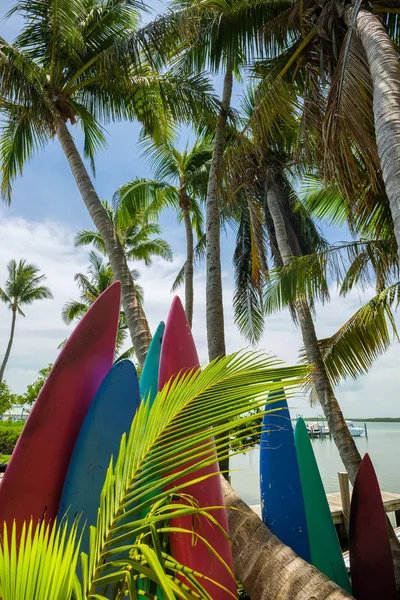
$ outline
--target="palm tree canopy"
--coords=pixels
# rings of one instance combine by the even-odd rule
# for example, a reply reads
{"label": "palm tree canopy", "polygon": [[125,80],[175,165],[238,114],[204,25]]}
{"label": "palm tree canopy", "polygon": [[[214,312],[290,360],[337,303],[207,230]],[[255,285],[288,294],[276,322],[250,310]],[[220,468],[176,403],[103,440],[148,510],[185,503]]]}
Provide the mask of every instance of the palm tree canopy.
{"label": "palm tree canopy", "polygon": [[143,61],[141,39],[137,32],[139,9],[144,6],[134,0],[122,2],[95,0],[65,0],[61,2],[26,0],[17,0],[8,15],[17,14],[23,18],[24,27],[12,45],[0,37],[0,98],[5,119],[0,144],[0,156],[2,163],[2,179],[1,194],[10,202],[12,181],[22,170],[26,161],[55,134],[57,120],[73,123],[79,122],[84,132],[84,151],[94,167],[95,152],[104,147],[106,142],[101,122],[138,119],[143,125],[146,133],[159,140],[170,136],[172,121],[187,122],[193,119],[203,123],[215,116],[218,106],[207,79],[200,75],[173,68],[160,74]]}
{"label": "palm tree canopy", "polygon": [[39,275],[39,268],[32,264],[27,263],[26,259],[22,259],[17,263],[16,259],[12,259],[7,266],[8,275],[4,289],[0,288],[0,299],[7,304],[10,309],[17,311],[20,315],[25,316],[21,307],[32,303],[37,300],[54,298],[48,286],[41,285],[46,278],[45,274]]}
{"label": "palm tree canopy", "polygon": [[[154,214],[151,206],[147,207],[147,210],[141,211],[131,212],[115,209],[107,202],[102,202],[103,205],[107,211],[110,219],[114,225],[116,232],[125,251],[128,260],[143,260],[147,266],[151,265],[153,256],[158,256],[168,261],[172,261],[173,255],[170,245],[163,239],[159,237],[151,237],[161,233],[161,227],[156,223],[148,222],[148,217]],[[93,245],[96,250],[106,256],[106,247],[103,239],[98,231],[94,231],[82,230],[76,236],[74,242],[76,246]]]}

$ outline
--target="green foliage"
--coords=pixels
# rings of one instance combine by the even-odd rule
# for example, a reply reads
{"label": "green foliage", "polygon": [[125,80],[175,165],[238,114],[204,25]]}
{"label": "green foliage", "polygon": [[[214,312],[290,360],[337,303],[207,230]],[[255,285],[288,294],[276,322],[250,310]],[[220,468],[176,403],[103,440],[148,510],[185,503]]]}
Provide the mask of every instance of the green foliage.
{"label": "green foliage", "polygon": [[0,385],[0,416],[10,410],[14,404],[18,402],[18,396],[12,392],[6,381],[2,381]]}
{"label": "green foliage", "polygon": [[7,304],[10,309],[17,311],[20,315],[25,316],[21,308],[24,305],[28,305],[37,300],[52,298],[52,294],[48,287],[40,284],[46,279],[46,275],[39,275],[39,268],[32,264],[27,263],[26,259],[22,259],[18,262],[13,258],[7,265],[8,275],[4,289],[0,289],[0,299]]}
{"label": "green foliage", "polygon": [[12,44],[1,38],[0,71],[0,96],[2,105],[3,123],[0,141],[0,155],[2,166],[1,194],[10,203],[13,179],[22,174],[25,163],[53,137],[60,121],[80,124],[83,130],[85,155],[94,166],[95,152],[105,147],[105,132],[101,124],[112,121],[137,120],[142,124],[144,132],[159,142],[170,138],[173,133],[173,123],[177,121],[187,123],[193,121],[205,124],[210,118],[215,120],[219,108],[208,79],[201,74],[177,66],[157,72],[154,60],[151,65],[146,60],[146,43],[142,34],[138,32],[139,11],[144,5],[133,1],[123,2],[92,0],[80,2],[73,0],[52,1],[18,0],[10,11],[22,20],[22,30]]}
{"label": "green foliage", "polygon": [[[103,262],[101,257],[92,251],[89,255],[89,266],[86,275],[82,273],[78,273],[73,277],[77,283],[80,290],[80,301],[72,300],[67,302],[62,309],[62,318],[65,323],[69,324],[75,320],[80,320],[86,313],[99,296],[113,283],[114,277],[110,265]],[[128,329],[124,312],[121,309],[117,335],[116,352],[115,359],[128,358],[134,354],[133,348],[129,348],[123,355],[119,355],[125,340],[128,334]],[[135,288],[139,301],[143,303],[143,289],[135,282]],[[131,273],[133,280],[136,282],[139,277],[139,273],[134,269]],[[63,346],[66,340],[59,345]]]}
{"label": "green foliage", "polygon": [[[3,600],[14,600],[21,589],[26,600],[56,597],[61,600],[97,598],[114,600],[124,597],[136,600],[139,590],[152,583],[160,587],[165,598],[196,598],[211,599],[201,586],[201,575],[178,563],[168,552],[164,542],[171,531],[176,531],[169,521],[179,515],[192,515],[194,524],[200,515],[219,527],[212,513],[201,508],[185,491],[188,484],[178,480],[184,474],[191,481],[199,481],[198,468],[216,463],[217,457],[210,437],[210,427],[216,435],[216,451],[226,448],[226,438],[233,426],[240,427],[244,439],[254,428],[252,412],[264,408],[265,398],[282,387],[290,394],[300,385],[306,372],[304,366],[286,367],[274,359],[261,354],[239,353],[213,362],[201,372],[189,372],[169,383],[157,396],[151,407],[148,399],[142,402],[136,414],[128,437],[123,436],[118,457],[110,462],[101,496],[96,526],[90,527],[90,554],[81,553],[81,581],[75,577],[79,548],[79,532],[76,524],[70,530],[66,524],[23,528],[17,557],[15,532],[4,531],[5,542],[0,550],[0,594]],[[216,560],[221,560],[198,528],[178,530],[202,540]]]}
{"label": "green foliage", "polygon": [[4,421],[6,422],[0,422],[0,454],[11,455],[15,446],[17,442],[24,425],[23,421],[17,422]]}
{"label": "green foliage", "polygon": [[[128,260],[137,261],[144,261],[146,266],[150,266],[154,256],[158,256],[167,261],[172,261],[173,254],[170,246],[164,239],[157,237],[152,237],[161,233],[161,228],[157,223],[151,222],[157,215],[157,207],[151,206],[141,207],[134,211],[126,211],[113,208],[106,202],[102,202],[115,229]],[[75,246],[92,245],[100,252],[106,256],[106,249],[104,241],[98,231],[85,231],[79,231],[75,238]]]}
{"label": "green foliage", "polygon": [[18,397],[18,403],[32,405],[36,400],[47,379],[53,365],[51,363],[46,367],[42,369],[38,372],[38,377],[36,381],[31,384],[28,384],[26,392]]}

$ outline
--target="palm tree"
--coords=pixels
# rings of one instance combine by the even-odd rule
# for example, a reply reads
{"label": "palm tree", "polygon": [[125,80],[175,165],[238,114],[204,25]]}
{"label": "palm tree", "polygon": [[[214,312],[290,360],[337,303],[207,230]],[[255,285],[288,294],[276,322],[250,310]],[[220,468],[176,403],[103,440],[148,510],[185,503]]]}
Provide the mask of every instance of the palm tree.
{"label": "palm tree", "polygon": [[[104,263],[101,257],[94,252],[89,253],[89,266],[87,270],[87,274],[79,273],[75,274],[74,279],[77,284],[80,291],[80,300],[72,300],[67,302],[62,309],[62,319],[67,325],[82,318],[97,299],[112,283],[114,279],[110,265]],[[126,320],[124,312],[120,311],[120,316],[117,337],[115,356],[116,360],[131,357],[134,353],[134,347],[130,348],[121,355],[119,355],[128,333]],[[136,284],[135,289],[138,296],[138,301],[141,305],[143,301],[143,292],[140,286]],[[133,281],[137,282],[140,274],[135,270],[131,272]]]}
{"label": "palm tree", "polygon": [[[389,0],[364,3],[359,0],[340,6],[327,1],[309,3],[305,11],[303,0],[290,0],[284,3],[271,3],[270,16],[260,29],[260,42],[269,60],[255,65],[255,72],[262,80],[258,96],[257,107],[252,118],[252,128],[264,132],[279,131],[279,125],[295,106],[300,116],[297,123],[298,152],[307,153],[314,169],[319,166],[325,177],[338,183],[342,192],[356,204],[365,184],[378,192],[382,175],[394,224],[397,243],[400,253],[400,146],[392,141],[398,137],[399,110],[397,99],[400,95],[400,68],[398,62],[398,23],[400,8]],[[259,0],[254,0],[249,11],[259,11]]]}
{"label": "palm tree", "polygon": [[[111,206],[108,202],[102,202],[116,231],[126,256],[129,261],[144,261],[146,266],[151,266],[153,256],[158,256],[167,261],[172,261],[173,255],[170,245],[166,241],[161,238],[153,238],[152,236],[160,234],[161,230],[160,226],[156,223],[147,222],[146,215],[142,216],[137,213],[133,215],[128,215],[127,212],[118,211]],[[103,239],[98,231],[81,230],[76,236],[74,242],[76,247],[87,245],[91,244],[100,252],[104,255],[108,253]]]}
{"label": "palm tree", "polygon": [[[267,237],[274,266],[288,266],[293,258],[325,250],[328,245],[321,237],[307,211],[299,209],[296,194],[290,180],[290,169],[293,153],[293,137],[289,130],[285,140],[277,140],[269,146],[264,140],[264,154],[260,155],[262,140],[247,137],[240,142],[247,150],[238,162],[234,156],[227,168],[227,191],[234,195],[236,189],[238,198],[241,202],[241,225],[239,229],[238,247],[235,253],[238,289],[235,295],[235,307],[237,319],[245,333],[250,329],[250,333],[256,340],[262,330],[263,313],[266,309],[263,299],[268,292],[270,277],[266,263],[265,242]],[[344,419],[323,359],[307,297],[299,295],[290,304],[293,315],[301,330],[307,360],[313,368],[312,381],[316,395],[322,407],[331,432],[351,481],[355,480],[361,457]],[[255,308],[254,315],[247,308]],[[254,303],[248,302],[249,294]],[[242,252],[246,246],[248,252]],[[250,317],[251,328],[248,323]]]}
{"label": "palm tree", "polygon": [[[215,527],[221,527],[211,512],[186,495],[187,484],[198,477],[199,468],[215,463],[215,453],[204,458],[204,446],[211,427],[218,430],[224,439],[234,423],[240,425],[244,437],[253,427],[248,412],[263,408],[266,397],[278,389],[293,390],[299,386],[306,371],[304,366],[286,367],[271,357],[240,353],[222,359],[207,366],[202,373],[187,373],[159,393],[150,407],[148,402],[141,403],[128,436],[122,439],[119,454],[108,468],[99,502],[97,522],[91,524],[89,554],[79,552],[79,527],[74,523],[71,533],[65,523],[25,527],[20,541],[5,528],[2,532],[3,539],[8,537],[10,544],[4,544],[0,556],[2,600],[15,600],[20,589],[26,590],[25,600],[34,600],[50,596],[65,600],[77,597],[86,600],[96,595],[115,599],[125,597],[134,600],[146,584],[157,584],[166,598],[211,598],[204,590],[202,574],[186,567],[169,554],[166,537],[177,527],[169,522],[178,515],[189,517],[187,535],[207,545],[200,528],[192,526],[200,519],[209,519]],[[275,548],[282,551],[281,568],[275,575],[277,587],[284,585],[287,579],[283,567],[293,570],[293,554],[287,553],[283,545],[275,541]],[[309,566],[313,575],[313,581],[340,598],[347,597]],[[258,588],[267,591],[271,581],[258,571]],[[84,576],[79,579],[75,576],[79,558]],[[210,562],[219,560],[210,547]],[[14,569],[6,568],[16,556]],[[176,435],[176,431],[185,431],[187,435]],[[126,540],[135,540],[128,547]],[[298,568],[305,568],[301,560]],[[211,582],[205,581],[209,591]],[[165,410],[167,397],[169,410]]]}
{"label": "palm tree", "polygon": [[[129,218],[133,218],[141,205],[150,206],[152,211],[158,211],[163,208],[171,207],[178,211],[179,220],[183,221],[185,227],[186,243],[186,258],[184,268],[185,296],[185,309],[189,324],[192,325],[193,313],[194,292],[193,285],[195,256],[200,254],[204,243],[203,216],[200,203],[206,199],[208,175],[212,153],[209,141],[204,138],[198,138],[191,148],[187,147],[181,152],[171,144],[161,145],[146,145],[145,154],[149,161],[155,176],[154,180],[137,179],[124,185],[117,191],[115,199],[122,214],[128,213]],[[195,231],[198,242],[195,247],[194,241],[193,230]]]}
{"label": "palm tree", "polygon": [[141,306],[138,302],[128,264],[114,227],[99,199],[67,124],[80,123],[84,133],[84,151],[94,167],[95,152],[106,145],[101,121],[139,120],[148,134],[159,140],[170,134],[172,120],[187,121],[192,118],[204,123],[207,115],[215,113],[216,103],[210,93],[210,84],[201,76],[173,69],[160,75],[143,60],[140,43],[141,37],[137,35],[137,3],[132,0],[117,3],[113,0],[63,0],[62,4],[48,0],[39,3],[34,0],[18,0],[9,14],[20,14],[25,26],[12,45],[0,37],[0,100],[5,121],[0,142],[0,156],[2,164],[2,194],[6,201],[11,201],[11,185],[14,178],[21,173],[27,160],[54,136],[58,138],[87,209],[106,246],[113,274],[122,283],[122,303],[139,363],[143,363],[151,337],[149,327]]}
{"label": "palm tree", "polygon": [[9,359],[14,337],[17,313],[24,317],[23,306],[32,304],[34,301],[53,298],[52,294],[49,288],[41,284],[46,278],[45,274],[39,275],[39,268],[23,259],[18,262],[13,258],[7,265],[8,275],[4,289],[0,288],[0,299],[12,310],[12,316],[10,337],[2,364],[0,368],[0,386],[3,380],[5,368]]}

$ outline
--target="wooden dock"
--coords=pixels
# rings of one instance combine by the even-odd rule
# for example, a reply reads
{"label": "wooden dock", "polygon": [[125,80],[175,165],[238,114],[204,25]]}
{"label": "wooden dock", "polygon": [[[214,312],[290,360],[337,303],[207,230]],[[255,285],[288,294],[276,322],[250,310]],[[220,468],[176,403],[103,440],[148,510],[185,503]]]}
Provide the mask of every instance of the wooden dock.
{"label": "wooden dock", "polygon": [[[400,527],[400,494],[382,491],[382,499],[386,513],[394,512],[396,516],[396,525]],[[333,521],[337,525],[344,523],[344,518],[341,498],[340,491],[335,493],[327,494],[327,497]],[[251,506],[252,510],[261,518],[261,504]]]}
{"label": "wooden dock", "polygon": [[[340,492],[327,494],[327,498],[333,521],[337,529],[338,535],[341,543],[342,549],[347,549],[348,531],[350,512],[351,493],[347,473],[338,473]],[[394,513],[395,517],[395,525],[400,528],[400,494],[390,492],[382,491],[382,500],[386,513]],[[251,507],[256,514],[261,518],[261,505],[255,505]]]}

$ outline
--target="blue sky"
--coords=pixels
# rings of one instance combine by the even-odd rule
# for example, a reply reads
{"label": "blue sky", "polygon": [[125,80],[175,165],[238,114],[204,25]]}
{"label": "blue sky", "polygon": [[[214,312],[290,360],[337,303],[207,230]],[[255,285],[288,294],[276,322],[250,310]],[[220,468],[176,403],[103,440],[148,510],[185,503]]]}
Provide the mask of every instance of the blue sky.
{"label": "blue sky", "polygon": [[[23,177],[16,182],[11,206],[0,205],[0,286],[5,279],[7,262],[12,258],[25,258],[37,264],[47,276],[47,282],[54,295],[54,300],[39,302],[26,309],[26,319],[18,319],[15,343],[5,377],[14,391],[21,392],[35,379],[38,370],[55,359],[59,342],[71,331],[61,321],[60,312],[65,301],[78,296],[73,279],[75,272],[86,270],[88,250],[73,248],[73,238],[77,230],[93,227],[74,182],[65,158],[57,141],[53,139],[44,151],[27,164]],[[397,382],[400,362],[396,345],[377,362],[368,375],[342,385],[337,391],[346,416],[398,416],[400,412],[397,402]],[[140,127],[136,123],[106,125],[108,133],[108,149],[97,156],[97,176],[94,184],[102,199],[110,199],[116,188],[137,176],[150,176],[149,171],[136,146]],[[182,227],[178,225],[174,214],[164,214],[161,219],[163,235],[172,245],[175,256],[172,263],[155,260],[153,266],[135,265],[141,273],[141,281],[145,294],[145,309],[153,330],[161,319],[165,319],[173,296],[170,292],[171,285],[184,260],[184,239]],[[296,362],[302,338],[286,312],[268,318],[266,332],[259,346],[288,362]],[[358,307],[369,295],[354,293],[344,300],[333,291],[332,303],[323,307],[318,307],[317,332],[320,337],[331,335]],[[231,265],[234,234],[230,233],[222,240],[224,293],[227,345],[228,351],[234,351],[246,345],[234,326],[232,314],[233,275]],[[204,266],[197,271],[195,281],[195,313],[193,329],[201,360],[207,360],[205,325],[205,289]],[[5,306],[0,305],[0,355],[5,348],[9,333],[10,315]],[[17,18],[2,24],[1,35],[10,41],[17,33],[20,25]],[[305,398],[297,398],[292,401],[293,413],[318,414],[320,409],[309,409]],[[324,234],[331,242],[349,237],[346,231],[324,227]],[[83,143],[78,127],[74,127],[73,132],[79,147]],[[235,105],[239,102],[241,86],[235,85]],[[0,9],[0,18],[7,11],[11,3],[5,2]],[[217,78],[216,87],[221,87]],[[185,135],[180,143],[185,144]]]}

